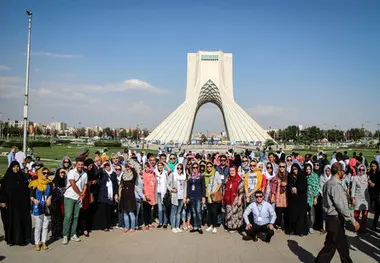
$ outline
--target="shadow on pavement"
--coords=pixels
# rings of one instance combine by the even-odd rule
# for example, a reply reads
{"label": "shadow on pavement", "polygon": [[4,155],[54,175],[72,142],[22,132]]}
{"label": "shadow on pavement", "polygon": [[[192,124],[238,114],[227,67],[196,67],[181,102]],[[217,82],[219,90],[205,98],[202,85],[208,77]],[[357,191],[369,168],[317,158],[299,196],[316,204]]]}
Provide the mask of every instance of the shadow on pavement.
{"label": "shadow on pavement", "polygon": [[357,250],[363,253],[372,258],[377,262],[380,262],[380,235],[379,233],[372,230],[367,229],[367,233],[352,237],[351,236],[347,236],[348,241],[351,250]]}
{"label": "shadow on pavement", "polygon": [[0,261],[2,261],[7,257],[4,256],[0,256]]}
{"label": "shadow on pavement", "polygon": [[308,262],[306,263],[314,262],[315,260],[315,258],[312,253],[311,253],[300,246],[299,246],[298,242],[297,242],[293,240],[288,240],[288,246],[289,248],[292,252],[294,254],[298,257],[301,262]]}

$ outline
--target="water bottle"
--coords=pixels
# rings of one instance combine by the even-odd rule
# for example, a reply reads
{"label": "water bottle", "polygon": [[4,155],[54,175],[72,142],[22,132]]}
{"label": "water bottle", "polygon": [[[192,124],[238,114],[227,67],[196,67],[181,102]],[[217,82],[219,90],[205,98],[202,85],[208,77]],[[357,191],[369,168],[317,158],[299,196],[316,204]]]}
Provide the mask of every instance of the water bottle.
{"label": "water bottle", "polygon": [[33,207],[33,214],[35,215],[39,215],[39,205],[38,204],[34,204]]}

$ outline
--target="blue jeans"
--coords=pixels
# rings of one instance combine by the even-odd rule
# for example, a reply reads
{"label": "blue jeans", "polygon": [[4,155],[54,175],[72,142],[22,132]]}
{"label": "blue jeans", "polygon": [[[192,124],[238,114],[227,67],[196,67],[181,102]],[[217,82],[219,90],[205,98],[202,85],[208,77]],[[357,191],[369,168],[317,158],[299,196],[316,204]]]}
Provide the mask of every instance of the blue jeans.
{"label": "blue jeans", "polygon": [[168,221],[166,214],[166,208],[164,204],[163,205],[163,201],[161,197],[162,194],[161,193],[157,193],[157,200],[158,210],[159,224],[162,225],[167,225]]}
{"label": "blue jeans", "polygon": [[135,229],[135,224],[136,220],[135,215],[133,212],[128,212],[130,213],[126,213],[122,214],[124,215],[124,220],[125,228],[128,229]]}
{"label": "blue jeans", "polygon": [[187,222],[191,220],[191,211],[190,207],[191,207],[190,203],[187,203],[186,206],[183,206],[182,213],[182,220],[183,222]]}
{"label": "blue jeans", "polygon": [[202,220],[201,202],[201,199],[191,198],[190,197],[192,215],[194,223],[194,228],[201,228]]}
{"label": "blue jeans", "polygon": [[124,213],[122,211],[118,211],[118,226],[123,228],[125,227],[124,220]]}
{"label": "blue jeans", "polygon": [[139,199],[137,199],[136,202],[136,226],[141,226],[143,224],[143,220],[141,219],[140,221],[140,218],[142,218],[143,212],[143,200]]}
{"label": "blue jeans", "polygon": [[181,200],[178,200],[178,205],[173,205],[172,203],[171,210],[171,214],[170,218],[171,220],[171,224],[172,228],[179,228],[180,224],[181,217],[183,205],[183,199],[179,199]]}

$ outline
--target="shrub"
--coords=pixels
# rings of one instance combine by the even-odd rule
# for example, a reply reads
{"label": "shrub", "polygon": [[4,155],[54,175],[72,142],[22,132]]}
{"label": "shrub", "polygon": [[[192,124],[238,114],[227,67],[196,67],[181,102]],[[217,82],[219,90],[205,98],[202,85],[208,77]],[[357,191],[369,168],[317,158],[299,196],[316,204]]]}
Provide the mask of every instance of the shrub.
{"label": "shrub", "polygon": [[[32,148],[37,147],[50,147],[51,145],[52,144],[48,141],[28,141],[28,147]],[[22,141],[5,141],[2,146],[6,148],[11,148],[9,147],[15,146],[19,148],[20,149],[22,149],[23,145]]]}
{"label": "shrub", "polygon": [[94,143],[95,147],[121,147],[121,142],[117,141],[97,141]]}

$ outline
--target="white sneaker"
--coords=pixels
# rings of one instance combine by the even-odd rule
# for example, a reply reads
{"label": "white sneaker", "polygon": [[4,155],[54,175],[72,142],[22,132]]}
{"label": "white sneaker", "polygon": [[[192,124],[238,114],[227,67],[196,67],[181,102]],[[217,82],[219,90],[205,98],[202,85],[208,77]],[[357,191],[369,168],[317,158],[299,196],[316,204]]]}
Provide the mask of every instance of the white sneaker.
{"label": "white sneaker", "polygon": [[177,229],[176,228],[172,228],[172,232],[174,233],[178,233]]}
{"label": "white sneaker", "polygon": [[315,232],[313,228],[309,228],[309,233],[312,234]]}
{"label": "white sneaker", "polygon": [[62,244],[67,245],[68,243],[68,237],[66,236],[64,236],[62,242]]}
{"label": "white sneaker", "polygon": [[79,242],[82,240],[76,236],[78,235],[73,235],[75,236],[72,236],[70,240],[72,241]]}
{"label": "white sneaker", "polygon": [[215,233],[213,234],[217,233],[217,228],[213,228],[212,233]]}
{"label": "white sneaker", "polygon": [[213,229],[214,228],[210,226],[205,230],[208,232],[212,231]]}
{"label": "white sneaker", "polygon": [[176,228],[176,229],[178,233],[182,233],[184,231],[179,228]]}

